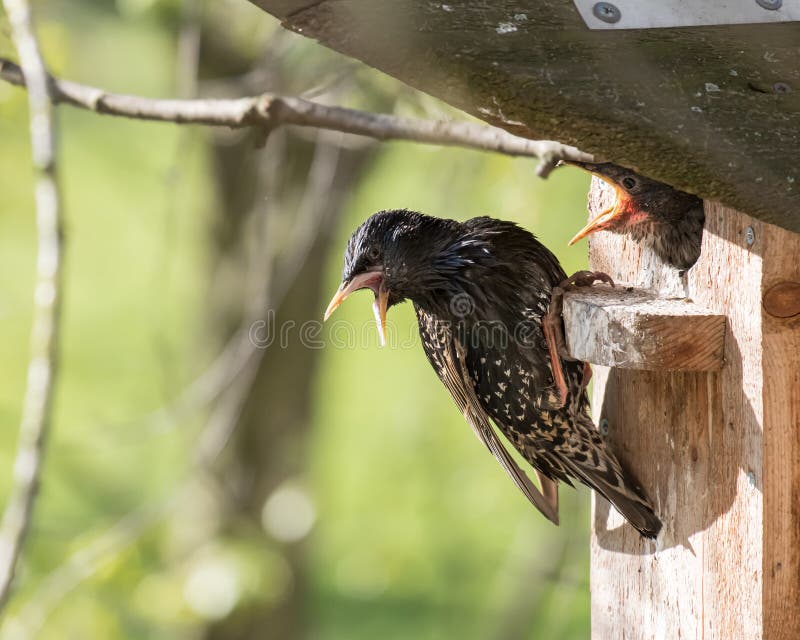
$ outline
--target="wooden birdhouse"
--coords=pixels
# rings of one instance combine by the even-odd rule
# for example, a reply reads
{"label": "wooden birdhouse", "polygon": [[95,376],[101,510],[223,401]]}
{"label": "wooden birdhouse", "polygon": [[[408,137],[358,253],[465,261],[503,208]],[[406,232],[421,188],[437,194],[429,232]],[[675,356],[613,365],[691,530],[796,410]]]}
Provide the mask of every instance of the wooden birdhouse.
{"label": "wooden birdhouse", "polygon": [[[691,3],[668,0],[649,2],[418,0],[252,0],[290,29],[358,59],[490,123],[529,139],[558,139],[704,199],[706,219],[700,260],[684,274],[664,265],[632,239],[607,233],[592,236],[590,264],[628,286],[566,294],[564,312],[568,346],[574,356],[595,364],[594,414],[619,454],[647,488],[666,526],[656,541],[644,540],[600,498],[594,502],[591,565],[593,638],[795,638],[800,610],[800,63],[800,2],[796,0],[745,0]],[[592,183],[590,210],[610,196],[601,181]]]}

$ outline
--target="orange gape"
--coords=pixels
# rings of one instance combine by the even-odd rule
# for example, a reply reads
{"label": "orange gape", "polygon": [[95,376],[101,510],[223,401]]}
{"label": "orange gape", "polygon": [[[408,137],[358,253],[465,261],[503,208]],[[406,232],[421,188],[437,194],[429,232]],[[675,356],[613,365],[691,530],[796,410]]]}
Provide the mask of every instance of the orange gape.
{"label": "orange gape", "polygon": [[591,173],[613,186],[615,195],[613,204],[603,210],[575,235],[568,244],[572,244],[594,232],[604,230],[627,235],[653,249],[659,258],[667,264],[681,270],[686,270],[696,262],[701,250],[704,219],[703,202],[697,197],[641,175],[630,169],[611,163],[587,163],[576,162],[570,163]]}
{"label": "orange gape", "polygon": [[648,214],[641,210],[634,199],[623,189],[606,177],[597,173],[592,173],[614,187],[615,198],[613,204],[602,211],[590,221],[568,242],[570,246],[590,234],[602,230],[613,230],[620,229],[627,225],[644,221]]}

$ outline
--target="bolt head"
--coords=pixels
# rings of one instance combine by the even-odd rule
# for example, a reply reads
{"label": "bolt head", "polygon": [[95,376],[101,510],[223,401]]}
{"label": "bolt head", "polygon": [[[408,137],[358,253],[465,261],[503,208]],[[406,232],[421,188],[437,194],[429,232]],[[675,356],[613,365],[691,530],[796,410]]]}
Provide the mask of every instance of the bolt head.
{"label": "bolt head", "polygon": [[604,22],[611,24],[618,22],[621,18],[621,12],[617,6],[609,2],[597,2],[593,7],[592,12],[595,17]]}
{"label": "bolt head", "polygon": [[748,226],[745,230],[745,237],[746,243],[750,246],[754,244],[755,240],[755,235],[754,231],[752,227]]}
{"label": "bolt head", "polygon": [[779,9],[782,5],[782,0],[756,0],[757,4],[763,8],[767,10],[775,10]]}

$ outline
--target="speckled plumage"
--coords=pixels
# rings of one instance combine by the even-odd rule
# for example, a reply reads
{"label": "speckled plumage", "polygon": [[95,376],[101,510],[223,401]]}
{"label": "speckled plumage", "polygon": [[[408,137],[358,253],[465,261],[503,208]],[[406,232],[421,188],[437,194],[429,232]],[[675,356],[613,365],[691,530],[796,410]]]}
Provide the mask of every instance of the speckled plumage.
{"label": "speckled plumage", "polygon": [[[567,401],[562,406],[555,389],[548,351],[542,329],[542,317],[547,313],[552,290],[567,277],[554,255],[528,232],[514,224],[481,216],[462,223],[401,210],[374,213],[353,235],[347,247],[343,282],[350,282],[360,271],[381,269],[391,305],[408,298],[415,306],[422,343],[429,361],[480,440],[488,447],[525,495],[549,518],[557,523],[557,482],[576,479],[603,494],[644,536],[656,536],[661,526],[642,490],[620,464],[590,419],[588,401],[583,384],[583,362],[561,361],[568,387]],[[537,489],[506,451],[491,422],[536,470],[542,484],[542,492]]]}

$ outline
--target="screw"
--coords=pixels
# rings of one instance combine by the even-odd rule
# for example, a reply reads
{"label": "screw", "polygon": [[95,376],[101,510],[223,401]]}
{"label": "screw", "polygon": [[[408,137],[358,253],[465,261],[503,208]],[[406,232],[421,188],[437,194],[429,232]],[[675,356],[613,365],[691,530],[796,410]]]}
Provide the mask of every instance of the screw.
{"label": "screw", "polygon": [[747,245],[753,245],[755,241],[755,235],[754,231],[752,227],[748,226],[745,231],[745,238]]}
{"label": "screw", "polygon": [[748,471],[747,476],[748,480],[751,486],[755,487],[756,483],[756,480],[755,475],[753,471]]}
{"label": "screw", "polygon": [[763,8],[767,10],[775,10],[779,9],[782,5],[782,0],[756,0],[757,4]]}
{"label": "screw", "polygon": [[[598,2],[592,7],[593,15],[601,21],[611,24],[618,22],[621,18],[621,12],[614,4],[607,2]],[[780,3],[783,0],[773,0]]]}
{"label": "screw", "polygon": [[784,82],[776,82],[773,86],[773,91],[776,93],[789,93],[793,90],[790,85]]}
{"label": "screw", "polygon": [[599,428],[600,430],[603,435],[608,435],[609,429],[609,423],[608,419],[604,418],[600,419]]}

